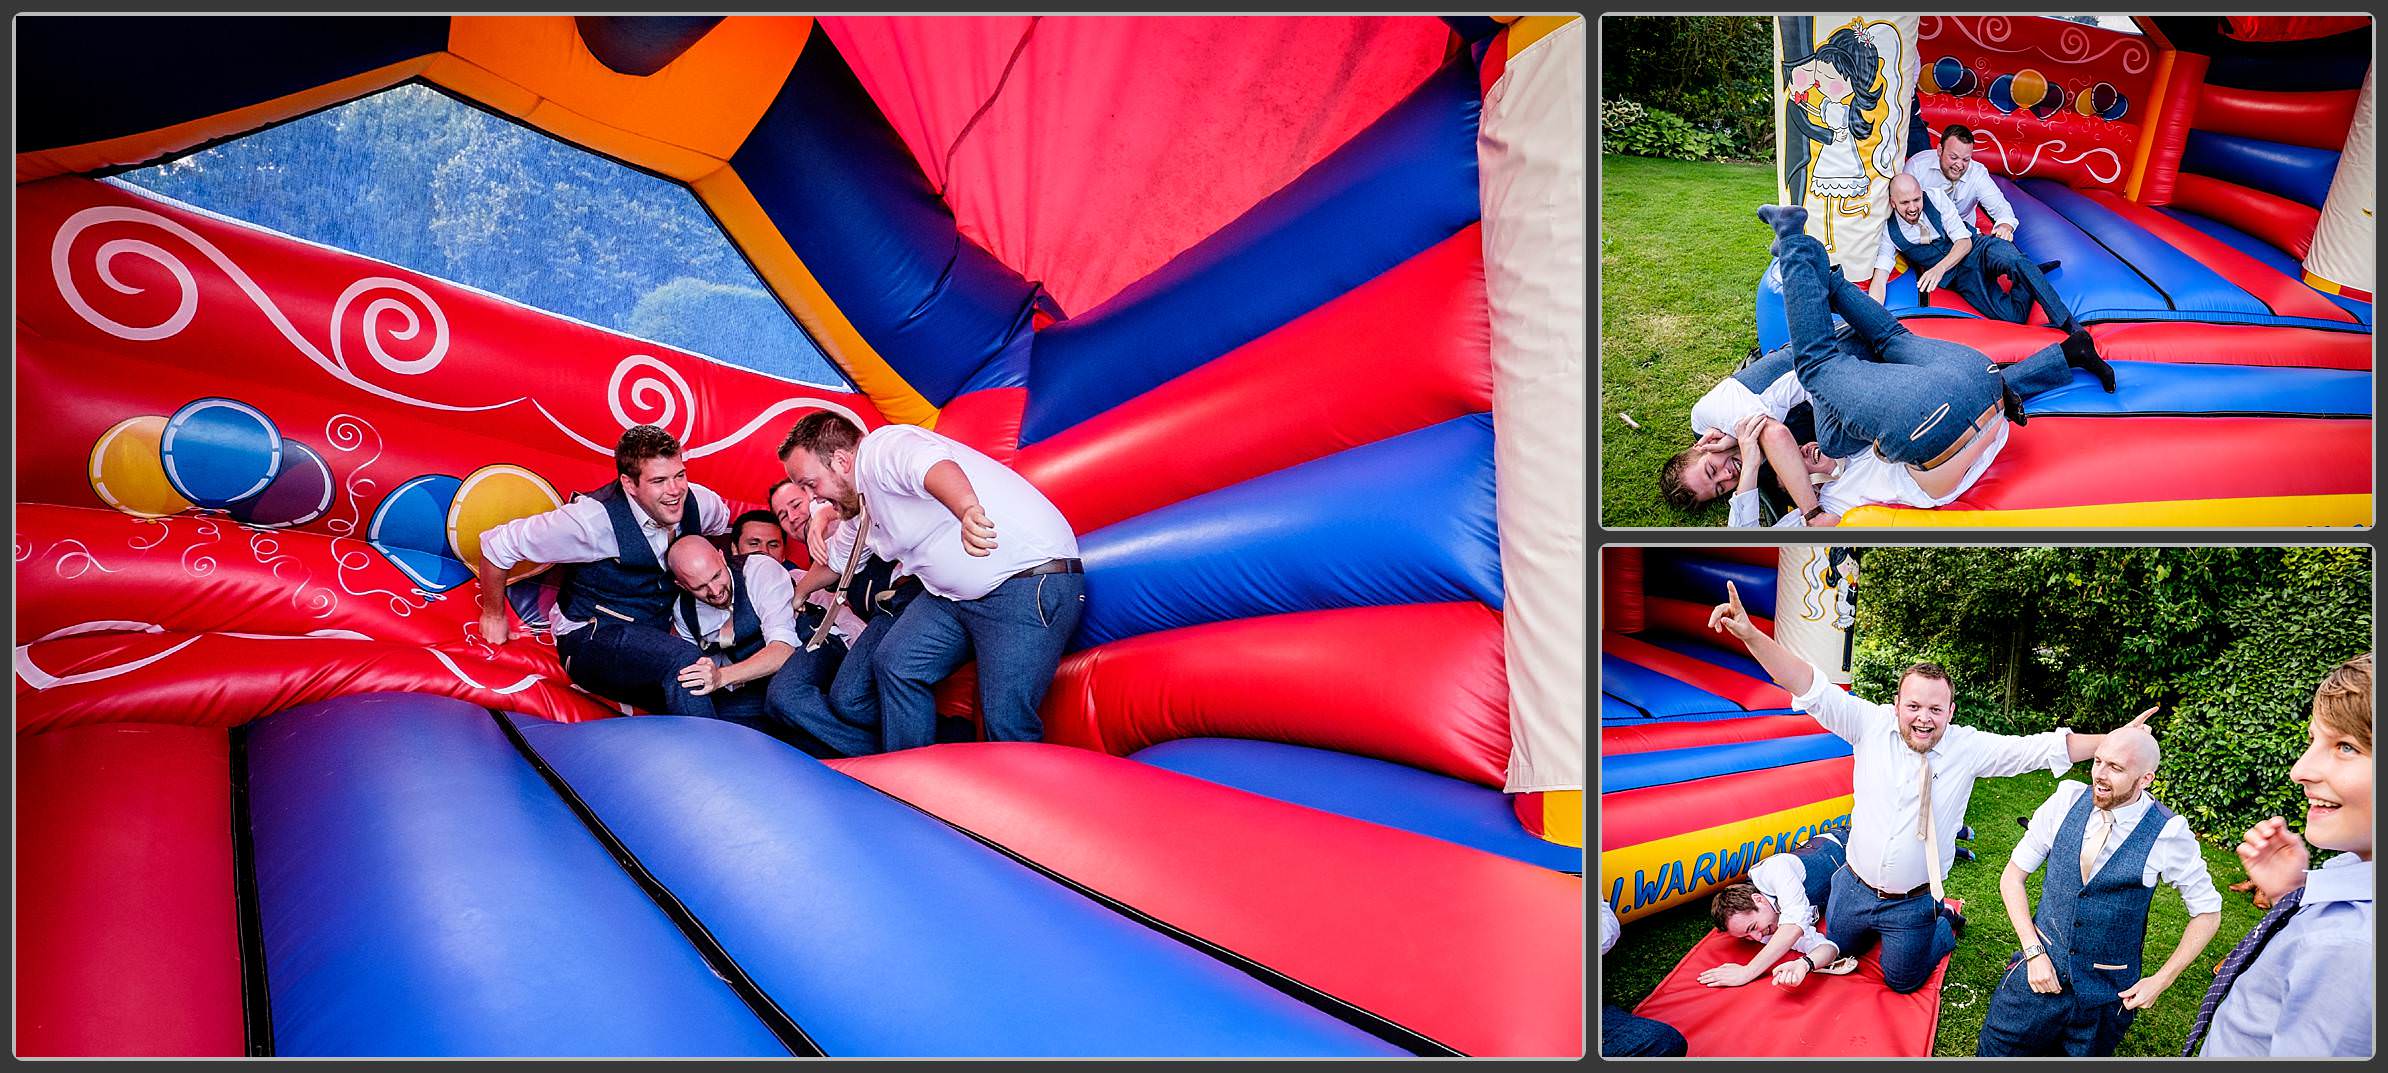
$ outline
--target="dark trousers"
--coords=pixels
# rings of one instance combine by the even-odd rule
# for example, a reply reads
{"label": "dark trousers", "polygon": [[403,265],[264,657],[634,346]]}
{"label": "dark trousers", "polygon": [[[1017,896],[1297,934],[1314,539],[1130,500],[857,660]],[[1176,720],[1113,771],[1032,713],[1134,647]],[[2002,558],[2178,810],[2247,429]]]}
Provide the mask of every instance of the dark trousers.
{"label": "dark trousers", "polygon": [[2113,1056],[2120,1039],[2135,1019],[2137,1011],[2124,1010],[2119,996],[2081,993],[2070,979],[2062,981],[2063,990],[2053,995],[2034,992],[2029,987],[2028,972],[2017,951],[1993,996],[1977,1041],[1978,1056]]}
{"label": "dark trousers", "polygon": [[1662,1022],[1636,1016],[1615,1005],[1603,1004],[1600,1033],[1600,1054],[1605,1057],[1668,1057],[1685,1056],[1687,1049],[1685,1037],[1675,1028]]}
{"label": "dark trousers", "polygon": [[672,712],[670,692],[686,692],[676,687],[677,672],[699,658],[697,646],[666,629],[641,623],[628,623],[601,617],[598,621],[557,638],[557,651],[570,681],[599,696],[655,713]]}
{"label": "dark trousers", "polygon": [[1912,993],[1927,983],[1934,967],[1954,950],[1954,930],[1928,891],[1904,898],[1883,899],[1867,887],[1844,865],[1832,877],[1830,899],[1824,917],[1834,943],[1848,956],[1858,956],[1879,940],[1882,948],[1880,960],[1886,984],[1895,993]]}
{"label": "dark trousers", "polygon": [[[2050,324],[2069,332],[2079,327],[2078,322],[2035,263],[2010,241],[1988,233],[1974,236],[1967,257],[1944,277],[1944,283],[1987,317],[2019,324],[2026,322],[2033,304],[2041,306]],[[1999,284],[2002,277],[2013,285],[2011,290]]]}

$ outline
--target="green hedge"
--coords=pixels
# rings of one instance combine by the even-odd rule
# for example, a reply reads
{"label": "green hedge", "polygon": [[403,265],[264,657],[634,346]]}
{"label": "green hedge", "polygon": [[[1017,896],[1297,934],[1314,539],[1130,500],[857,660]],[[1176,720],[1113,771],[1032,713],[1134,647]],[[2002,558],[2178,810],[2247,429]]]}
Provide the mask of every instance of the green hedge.
{"label": "green hedge", "polygon": [[2331,667],[2371,648],[2370,548],[1877,548],[1866,552],[1860,577],[1854,673],[1861,695],[1888,699],[1901,669],[1919,658],[1944,664],[1956,679],[1959,720],[2000,733],[2032,733],[2065,724],[2089,733],[2112,729],[2153,703],[2166,706],[2153,722],[2166,754],[2155,791],[2208,838],[2229,841],[2264,815],[2289,815],[2301,796],[2286,773],[2303,747],[2312,692]]}
{"label": "green hedge", "polygon": [[1690,160],[1772,160],[1776,117],[1771,19],[1763,16],[1609,16],[1602,20],[1601,146],[1605,152]]}

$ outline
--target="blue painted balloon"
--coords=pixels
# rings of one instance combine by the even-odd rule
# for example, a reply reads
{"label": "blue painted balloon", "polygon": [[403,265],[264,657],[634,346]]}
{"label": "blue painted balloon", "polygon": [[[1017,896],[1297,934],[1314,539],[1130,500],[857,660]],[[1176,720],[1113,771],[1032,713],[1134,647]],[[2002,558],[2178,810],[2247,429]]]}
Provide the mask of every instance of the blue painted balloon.
{"label": "blue painted balloon", "polygon": [[1991,82],[1985,95],[1989,103],[2001,113],[2012,113],[2017,106],[2013,95],[2013,75],[2000,75]]}
{"label": "blue painted balloon", "polygon": [[281,470],[262,493],[230,507],[231,516],[242,524],[270,528],[278,528],[304,524],[322,516],[332,503],[335,483],[328,465],[318,453],[299,441],[284,439],[281,445]]}
{"label": "blue painted balloon", "polygon": [[1960,97],[1972,94],[1980,87],[1980,81],[1974,71],[1969,68],[1961,68],[1961,74],[1956,83],[1948,88],[1946,92],[1950,95]]}
{"label": "blue painted balloon", "polygon": [[2128,113],[2129,103],[2126,97],[2117,90],[2112,104],[2099,110],[2100,118],[2111,121],[2120,119]]}
{"label": "blue painted balloon", "polygon": [[1954,96],[1962,96],[1971,92],[1979,83],[1971,69],[1954,56],[1945,56],[1934,62],[1933,70],[1934,83],[1944,92]]}
{"label": "blue painted balloon", "polygon": [[424,475],[405,482],[394,488],[375,510],[367,530],[367,542],[425,592],[443,592],[472,579],[472,571],[448,550],[446,523],[452,501],[463,481],[447,475]]}
{"label": "blue painted balloon", "polygon": [[263,492],[280,471],[283,438],[269,418],[252,406],[228,398],[212,397],[191,401],[169,418],[160,439],[160,455],[169,484],[184,498],[201,507],[222,508]]}

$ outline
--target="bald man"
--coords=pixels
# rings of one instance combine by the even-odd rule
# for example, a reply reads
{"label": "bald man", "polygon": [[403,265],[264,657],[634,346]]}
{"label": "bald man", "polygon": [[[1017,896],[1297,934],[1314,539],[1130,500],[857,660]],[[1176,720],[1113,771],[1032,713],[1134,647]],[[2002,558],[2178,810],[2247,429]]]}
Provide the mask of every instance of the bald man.
{"label": "bald man", "polygon": [[802,648],[794,609],[794,583],[781,562],[763,553],[726,557],[708,538],[686,535],[671,543],[665,564],[681,593],[673,609],[672,625],[677,636],[691,647],[683,650],[684,663],[665,691],[669,714],[721,719],[765,730],[820,756],[811,737],[787,734],[789,728],[801,726],[788,709],[812,683],[799,667],[783,669]]}
{"label": "bald man", "polygon": [[1901,256],[1915,272],[1919,297],[1945,287],[1963,298],[1985,317],[2025,324],[2036,301],[2051,325],[2069,333],[2061,348],[2069,365],[2090,371],[2108,393],[2114,391],[2114,371],[2096,352],[2094,342],[2036,265],[2011,242],[1996,235],[1978,235],[1945,195],[1924,188],[1912,174],[1902,173],[1892,178],[1888,193],[1894,216],[1882,233],[1869,295],[1882,301],[1892,269]]}
{"label": "bald man", "polygon": [[[2131,725],[2106,735],[2092,754],[2089,784],[2065,779],[2037,810],[2001,878],[2001,897],[2023,945],[1994,994],[1978,1039],[1977,1053],[1986,1056],[2110,1056],[2139,1010],[2152,1006],[2208,944],[2218,928],[2221,903],[2187,822],[2146,793],[2161,759],[2159,746],[2145,726]],[[2141,975],[2148,911],[2158,880],[2174,885],[2192,916],[2180,941],[2157,972]],[[2046,864],[2038,912],[2029,904],[2025,876]]]}

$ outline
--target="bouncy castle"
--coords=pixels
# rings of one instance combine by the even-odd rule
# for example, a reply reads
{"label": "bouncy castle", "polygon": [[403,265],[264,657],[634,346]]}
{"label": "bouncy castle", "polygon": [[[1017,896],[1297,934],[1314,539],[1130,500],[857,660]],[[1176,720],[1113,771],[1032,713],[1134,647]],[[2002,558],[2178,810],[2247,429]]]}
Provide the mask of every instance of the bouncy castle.
{"label": "bouncy castle", "polygon": [[[1757,861],[1821,834],[1846,835],[1853,803],[1851,745],[1788,705],[1790,698],[1731,635],[1708,629],[1708,616],[1734,586],[1757,627],[1824,672],[1832,687],[1848,687],[1858,559],[1857,550],[1811,544],[1776,548],[1608,547],[1601,559],[1599,886],[1595,890],[1626,925],[1671,907],[1702,906],[1719,887],[1743,878]],[[1752,946],[1709,929],[1632,1011],[1683,1032],[1691,1057],[1928,1057],[1937,1028],[1943,963],[1919,989],[1898,993],[1884,983],[1878,948],[1865,951],[1852,973],[1830,985],[1714,987],[1700,981],[1703,972],[1748,961]]]}
{"label": "bouncy castle", "polygon": [[[1585,34],[1581,18],[373,17],[27,17],[17,23],[16,1019],[19,1055],[701,1056],[1578,1055],[1584,1051]],[[739,725],[625,712],[571,686],[541,631],[492,647],[475,618],[479,533],[610,481],[612,442],[631,424],[661,425],[734,512],[763,505],[787,427],[818,409],[931,428],[1017,468],[1072,521],[1088,577],[1085,618],[1045,700],[1042,742],[963,741],[824,763]],[[697,202],[829,371],[809,378],[651,339],[143,189],[130,175],[387,92],[430,92],[649,176]],[[941,710],[967,719],[974,703],[967,667],[940,691]]]}
{"label": "bouncy castle", "polygon": [[[1837,117],[1826,144],[1786,118],[1778,144],[1785,199],[1810,207],[1811,229],[1856,282],[1871,276],[1876,237],[1888,221],[1887,183],[1913,154],[1937,148],[1942,129],[1962,123],[1975,134],[1973,166],[1986,169],[2019,218],[2014,242],[2035,261],[2117,371],[2118,391],[2105,394],[2089,377],[2034,398],[1999,459],[1960,499],[1935,511],[1873,506],[1850,511],[1843,524],[1917,526],[2353,526],[2372,520],[2372,294],[2376,269],[2372,19],[2367,16],[2140,16],[2125,30],[2043,16],[1793,16],[1776,20],[1782,110]],[[2035,306],[2030,325],[1987,320],[1945,288],[1920,301],[1912,272],[1902,265],[1884,302],[1913,332],[1969,344],[2002,363],[2017,360],[2061,338]],[[1769,350],[1788,341],[1778,285],[1762,278],[1756,304],[1759,344]],[[1791,70],[1829,68],[1840,96],[1820,103],[1821,89],[1790,98]]]}
{"label": "bouncy castle", "polygon": [[1819,667],[1838,685],[1848,685],[1853,557],[1819,544],[1777,548],[1613,547],[1603,549],[1600,639],[1600,867],[1598,892],[1624,922],[1700,898],[1743,875],[1761,857],[1796,845],[1812,833],[1846,828],[1851,800],[1851,748],[1809,717],[1788,707],[1791,698],[1730,634],[1708,628],[1710,613],[1734,586],[1757,627]]}

